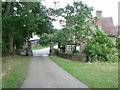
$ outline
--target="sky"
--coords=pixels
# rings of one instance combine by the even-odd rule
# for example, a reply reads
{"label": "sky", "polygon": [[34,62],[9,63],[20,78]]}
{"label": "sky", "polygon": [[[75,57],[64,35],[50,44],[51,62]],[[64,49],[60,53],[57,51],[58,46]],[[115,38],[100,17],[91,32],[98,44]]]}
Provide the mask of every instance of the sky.
{"label": "sky", "polygon": [[[95,9],[94,10],[92,13],[94,17],[96,14],[96,10],[101,10],[102,12],[102,16],[105,17],[112,17],[113,19],[113,20],[115,27],[118,23],[118,3],[120,0],[79,0],[83,2],[83,4],[87,4],[90,8],[91,6]],[[47,7],[47,8],[52,7],[54,8],[55,7],[54,2],[55,1],[59,1],[59,7],[64,7],[68,4],[70,4],[74,1],[76,0],[45,0],[41,3]],[[59,23],[60,22],[53,22],[54,27],[60,29],[61,27]]]}

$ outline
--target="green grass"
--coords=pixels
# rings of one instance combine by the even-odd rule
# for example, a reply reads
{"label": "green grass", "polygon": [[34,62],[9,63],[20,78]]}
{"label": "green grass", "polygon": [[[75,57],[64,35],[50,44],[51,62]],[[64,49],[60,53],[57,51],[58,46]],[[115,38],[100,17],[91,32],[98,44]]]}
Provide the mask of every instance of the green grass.
{"label": "green grass", "polygon": [[32,58],[30,55],[30,57],[24,56],[5,56],[4,58],[3,56],[2,63],[2,67],[3,71],[2,76],[2,88],[13,88],[17,87],[23,82],[24,78],[27,73],[29,64]]}
{"label": "green grass", "polygon": [[98,62],[88,63],[76,61],[67,60],[56,56],[50,56],[51,59],[61,67],[69,73],[75,77],[79,80],[83,82],[83,83],[87,85],[91,88],[118,88],[118,62],[113,63],[111,62],[108,63],[104,62]]}
{"label": "green grass", "polygon": [[46,48],[50,46],[44,46],[39,45],[35,46],[32,46],[32,50],[33,50],[41,49]]}

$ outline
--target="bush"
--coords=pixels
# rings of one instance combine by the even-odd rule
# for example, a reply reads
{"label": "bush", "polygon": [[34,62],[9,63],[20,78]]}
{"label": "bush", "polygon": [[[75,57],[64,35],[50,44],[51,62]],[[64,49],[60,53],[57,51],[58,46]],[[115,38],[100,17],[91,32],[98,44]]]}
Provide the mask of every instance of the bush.
{"label": "bush", "polygon": [[110,54],[106,57],[108,57],[110,62],[117,62],[118,60],[118,56],[116,55]]}
{"label": "bush", "polygon": [[[83,51],[86,55],[91,57],[92,60],[101,60],[105,61],[112,60],[112,58],[109,58],[109,55],[114,55],[115,51],[117,50],[114,50],[114,46],[111,39],[105,34],[103,33],[98,29],[97,28],[96,33],[93,34],[92,40],[88,42],[84,50]],[[112,57],[115,58],[114,56]]]}
{"label": "bush", "polygon": [[39,44],[45,46],[49,44],[48,34],[46,33],[42,34],[40,37]]}
{"label": "bush", "polygon": [[50,45],[48,44],[51,42],[57,43],[55,42],[57,42],[56,38],[54,34],[49,34],[45,33],[41,35],[40,38],[39,43],[44,46]]}
{"label": "bush", "polygon": [[72,54],[78,54],[80,52],[78,50],[74,49],[73,48]]}
{"label": "bush", "polygon": [[117,33],[116,40],[116,48],[118,48],[120,42],[120,38],[118,37],[119,35]]}

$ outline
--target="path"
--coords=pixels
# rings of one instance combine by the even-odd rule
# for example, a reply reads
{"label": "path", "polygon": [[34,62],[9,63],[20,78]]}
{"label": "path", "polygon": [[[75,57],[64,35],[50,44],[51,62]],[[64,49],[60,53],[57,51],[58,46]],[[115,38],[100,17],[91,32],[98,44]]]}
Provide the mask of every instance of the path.
{"label": "path", "polygon": [[[39,51],[35,50],[33,53],[34,57],[32,61],[31,62],[29,69],[28,74],[25,79],[21,87],[22,88],[87,88],[87,86],[82,83],[72,76],[65,71],[57,65],[51,60],[50,59],[48,56],[48,54],[49,48],[45,48],[47,49],[37,50]],[[39,55],[41,56],[38,56]]]}

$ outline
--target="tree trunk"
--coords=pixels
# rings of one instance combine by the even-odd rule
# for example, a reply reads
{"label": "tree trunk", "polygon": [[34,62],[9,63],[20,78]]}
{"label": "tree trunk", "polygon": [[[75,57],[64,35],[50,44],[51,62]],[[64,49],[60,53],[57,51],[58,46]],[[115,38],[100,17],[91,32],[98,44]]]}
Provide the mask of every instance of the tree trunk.
{"label": "tree trunk", "polygon": [[5,12],[3,13],[4,15],[2,16],[4,16],[10,13],[11,3],[12,2],[6,2],[7,4]]}
{"label": "tree trunk", "polygon": [[60,45],[61,46],[59,41],[58,46],[59,50],[60,49]]}
{"label": "tree trunk", "polygon": [[31,43],[28,39],[28,44],[27,51],[27,55],[30,56],[32,55],[31,44]]}
{"label": "tree trunk", "polygon": [[74,47],[75,51],[77,51],[77,48],[76,43]]}
{"label": "tree trunk", "polygon": [[8,51],[11,56],[13,53],[13,38],[12,33],[8,31],[7,33],[8,37]]}
{"label": "tree trunk", "polygon": [[16,51],[15,51],[17,55],[20,55],[20,45],[18,41],[15,45],[16,47]]}
{"label": "tree trunk", "polygon": [[89,62],[90,58],[89,60],[89,54],[86,54],[86,58],[85,62]]}
{"label": "tree trunk", "polygon": [[[13,39],[12,32],[9,30],[5,30],[7,31],[8,41],[8,51],[10,55],[13,54]],[[4,16],[6,15],[9,15],[11,7],[11,2],[7,2],[6,11],[5,9]]]}

